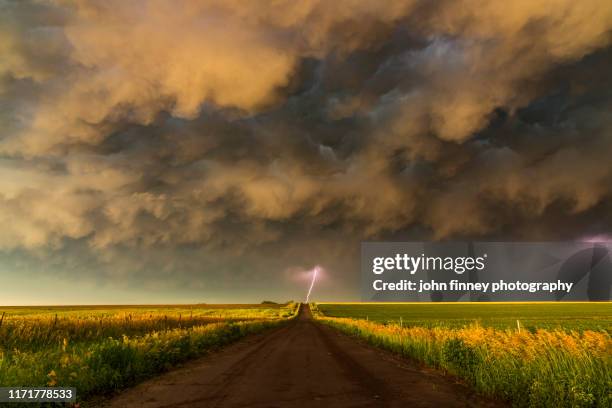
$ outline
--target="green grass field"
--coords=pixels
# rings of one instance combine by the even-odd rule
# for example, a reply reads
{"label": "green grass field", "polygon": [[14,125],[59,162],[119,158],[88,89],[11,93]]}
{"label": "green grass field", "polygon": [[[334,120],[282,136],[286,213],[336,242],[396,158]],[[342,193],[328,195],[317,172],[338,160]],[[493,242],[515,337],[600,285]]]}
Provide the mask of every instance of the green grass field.
{"label": "green grass field", "polygon": [[318,303],[317,306],[322,313],[330,317],[343,317],[369,320],[381,323],[398,323],[401,317],[403,325],[407,327],[414,326],[459,328],[477,323],[483,326],[501,329],[508,328],[517,328],[517,319],[523,329],[532,330],[539,328],[573,330],[596,330],[612,332],[612,302],[586,303],[403,303]]}

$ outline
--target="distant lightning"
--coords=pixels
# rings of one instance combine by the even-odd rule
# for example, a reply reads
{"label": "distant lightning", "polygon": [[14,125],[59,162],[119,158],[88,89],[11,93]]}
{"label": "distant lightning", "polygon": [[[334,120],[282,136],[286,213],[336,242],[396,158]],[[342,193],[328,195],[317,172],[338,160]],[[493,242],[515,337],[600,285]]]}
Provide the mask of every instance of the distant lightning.
{"label": "distant lightning", "polygon": [[310,296],[320,268],[318,265],[313,268],[313,274],[311,282],[306,298],[305,302],[307,303],[309,302],[309,298]]}

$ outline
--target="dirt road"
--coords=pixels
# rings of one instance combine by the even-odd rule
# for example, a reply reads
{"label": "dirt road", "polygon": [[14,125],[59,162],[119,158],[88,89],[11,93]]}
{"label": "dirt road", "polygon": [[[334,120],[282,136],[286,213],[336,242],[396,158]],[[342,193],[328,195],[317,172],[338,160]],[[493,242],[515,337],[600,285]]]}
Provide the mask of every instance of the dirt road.
{"label": "dirt road", "polygon": [[478,398],[467,388],[433,372],[417,368],[411,363],[369,346],[313,321],[309,309],[304,306],[302,312],[295,321],[280,329],[250,338],[223,350],[187,364],[183,367],[141,384],[119,395],[108,403],[110,407],[332,407],[447,407],[500,406],[495,403]]}

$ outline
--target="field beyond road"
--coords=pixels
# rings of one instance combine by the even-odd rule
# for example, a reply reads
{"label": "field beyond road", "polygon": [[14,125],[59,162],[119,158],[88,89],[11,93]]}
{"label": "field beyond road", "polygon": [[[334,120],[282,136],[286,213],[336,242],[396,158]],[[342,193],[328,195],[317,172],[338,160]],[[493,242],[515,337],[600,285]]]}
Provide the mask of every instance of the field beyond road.
{"label": "field beyond road", "polygon": [[517,320],[520,327],[532,331],[538,329],[557,329],[581,331],[586,330],[606,331],[612,334],[612,302],[607,302],[501,303],[424,303],[317,303],[319,310],[327,316],[363,319],[381,323],[400,323],[406,327],[416,326],[423,327],[439,327],[458,328],[475,324],[500,329],[517,329]]}

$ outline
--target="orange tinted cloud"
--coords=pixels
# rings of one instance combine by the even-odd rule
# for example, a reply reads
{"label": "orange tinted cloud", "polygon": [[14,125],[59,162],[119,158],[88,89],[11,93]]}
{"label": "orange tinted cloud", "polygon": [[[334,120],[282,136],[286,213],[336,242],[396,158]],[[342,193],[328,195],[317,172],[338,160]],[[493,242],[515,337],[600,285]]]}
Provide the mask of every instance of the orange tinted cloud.
{"label": "orange tinted cloud", "polygon": [[[441,238],[496,236],[573,237],[581,227],[596,230],[610,228],[611,167],[607,164],[610,148],[610,86],[612,6],[600,1],[513,1],[400,1],[389,4],[377,1],[197,1],[182,3],[159,1],[109,1],[4,2],[0,6],[0,220],[5,227],[0,237],[1,250],[52,248],[54,252],[78,242],[100,256],[118,248],[196,248],[266,256],[263,246],[277,254],[289,240],[335,246],[340,238],[349,240],[338,253],[362,239],[404,236]],[[561,218],[570,216],[577,223],[559,227]]]}

